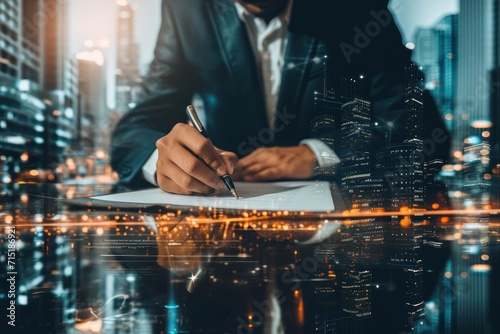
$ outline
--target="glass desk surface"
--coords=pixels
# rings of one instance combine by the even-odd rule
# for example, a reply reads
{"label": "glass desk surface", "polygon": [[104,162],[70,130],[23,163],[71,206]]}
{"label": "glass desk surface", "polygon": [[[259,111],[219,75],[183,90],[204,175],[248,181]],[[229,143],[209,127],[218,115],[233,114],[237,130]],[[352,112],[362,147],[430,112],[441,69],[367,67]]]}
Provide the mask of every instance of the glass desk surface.
{"label": "glass desk surface", "polygon": [[411,212],[339,212],[313,215],[302,212],[223,211],[212,208],[194,208],[183,210],[166,207],[122,208],[75,205],[65,200],[110,193],[111,185],[75,185],[41,184],[2,186],[0,194],[0,281],[1,333],[305,333],[500,333],[500,218],[495,210]]}

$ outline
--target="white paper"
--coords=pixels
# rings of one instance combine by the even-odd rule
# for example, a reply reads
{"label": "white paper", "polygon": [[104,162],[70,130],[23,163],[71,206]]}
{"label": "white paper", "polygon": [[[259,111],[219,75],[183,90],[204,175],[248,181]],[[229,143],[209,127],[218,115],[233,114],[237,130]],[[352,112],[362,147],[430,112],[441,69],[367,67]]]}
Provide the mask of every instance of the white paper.
{"label": "white paper", "polygon": [[332,199],[329,182],[311,181],[303,181],[295,182],[286,182],[249,183],[235,182],[235,188],[240,196],[239,200],[233,197],[229,191],[223,191],[213,196],[191,195],[179,195],[167,193],[158,188],[101,196],[91,198],[95,200],[150,205],[167,205],[193,207],[204,207],[245,210],[294,211],[321,212],[333,211],[335,207]]}

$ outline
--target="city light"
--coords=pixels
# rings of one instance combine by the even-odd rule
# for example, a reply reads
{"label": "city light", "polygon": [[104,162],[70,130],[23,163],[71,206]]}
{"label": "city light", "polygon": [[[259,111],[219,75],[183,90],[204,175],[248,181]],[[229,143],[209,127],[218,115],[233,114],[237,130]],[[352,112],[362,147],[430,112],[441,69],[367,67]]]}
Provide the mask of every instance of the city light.
{"label": "city light", "polygon": [[411,42],[407,42],[409,43],[406,43],[405,47],[410,50],[414,50],[415,48],[415,44]]}
{"label": "city light", "polygon": [[491,121],[485,120],[478,120],[473,122],[472,122],[471,126],[474,128],[479,129],[483,129],[490,128],[494,125],[493,124]]}
{"label": "city light", "polygon": [[82,51],[76,54],[75,57],[79,60],[95,62],[97,65],[102,66],[104,65],[104,57],[103,53],[99,50],[95,50],[91,51]]}

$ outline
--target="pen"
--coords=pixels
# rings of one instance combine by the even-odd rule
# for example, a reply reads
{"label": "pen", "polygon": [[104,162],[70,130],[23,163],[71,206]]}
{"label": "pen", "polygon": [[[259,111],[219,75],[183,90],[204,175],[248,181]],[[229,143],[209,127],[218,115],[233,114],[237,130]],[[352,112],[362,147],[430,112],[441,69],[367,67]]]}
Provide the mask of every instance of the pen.
{"label": "pen", "polygon": [[[186,109],[187,114],[190,120],[193,124],[196,129],[206,138],[208,139],[209,138],[207,133],[203,126],[198,117],[195,109],[193,105],[188,105]],[[224,183],[228,189],[236,199],[240,199],[235,189],[233,182],[228,174],[225,175],[221,177],[221,178]]]}

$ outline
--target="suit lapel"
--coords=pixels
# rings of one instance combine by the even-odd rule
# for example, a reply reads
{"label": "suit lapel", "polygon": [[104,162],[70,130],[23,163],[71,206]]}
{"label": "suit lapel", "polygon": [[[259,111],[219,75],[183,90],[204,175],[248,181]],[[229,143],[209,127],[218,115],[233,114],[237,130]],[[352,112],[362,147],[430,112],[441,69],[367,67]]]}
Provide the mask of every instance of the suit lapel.
{"label": "suit lapel", "polygon": [[255,61],[246,28],[239,18],[236,9],[232,0],[210,0],[206,2],[208,8],[208,12],[226,65],[230,74],[233,84],[237,88],[241,95],[242,100],[241,102],[242,106],[248,106],[253,116],[251,118],[256,126],[260,128],[267,123],[266,119],[264,103],[262,92],[259,88],[260,85],[256,71]]}

